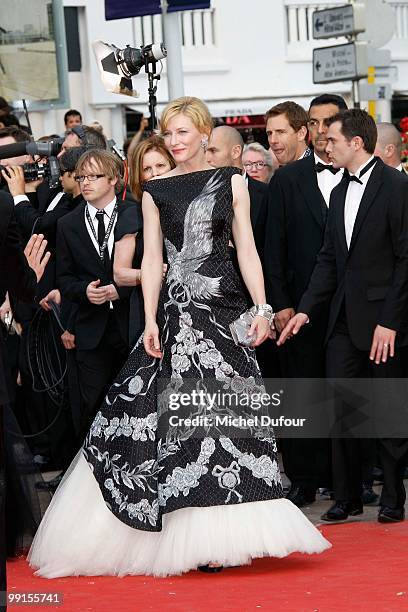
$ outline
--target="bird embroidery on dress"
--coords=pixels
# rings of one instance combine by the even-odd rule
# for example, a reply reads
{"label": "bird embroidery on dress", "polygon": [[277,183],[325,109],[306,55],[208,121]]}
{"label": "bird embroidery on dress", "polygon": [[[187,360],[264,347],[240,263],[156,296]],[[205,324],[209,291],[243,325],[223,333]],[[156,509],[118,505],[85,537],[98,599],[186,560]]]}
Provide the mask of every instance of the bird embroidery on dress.
{"label": "bird embroidery on dress", "polygon": [[182,292],[187,299],[196,298],[204,300],[214,297],[222,297],[219,288],[222,277],[212,278],[196,272],[212,252],[213,241],[212,230],[212,215],[216,199],[216,194],[223,180],[222,175],[217,171],[205,185],[202,191],[190,204],[186,213],[184,225],[183,245],[180,252],[167,238],[165,241],[169,264],[169,270],[166,281],[169,285],[169,294],[174,297],[181,297],[180,293],[176,288],[181,286]]}

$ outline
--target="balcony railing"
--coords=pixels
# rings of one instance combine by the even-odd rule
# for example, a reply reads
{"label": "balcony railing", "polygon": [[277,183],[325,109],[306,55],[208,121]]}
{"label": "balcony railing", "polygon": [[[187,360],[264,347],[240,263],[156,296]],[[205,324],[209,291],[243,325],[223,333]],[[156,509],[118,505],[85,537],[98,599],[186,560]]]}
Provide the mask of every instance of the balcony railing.
{"label": "balcony railing", "polygon": [[[215,35],[215,9],[204,10],[184,11],[179,13],[181,23],[182,45],[186,48],[211,47],[216,44]],[[163,37],[161,15],[153,15],[133,18],[134,43],[142,46],[163,41]]]}

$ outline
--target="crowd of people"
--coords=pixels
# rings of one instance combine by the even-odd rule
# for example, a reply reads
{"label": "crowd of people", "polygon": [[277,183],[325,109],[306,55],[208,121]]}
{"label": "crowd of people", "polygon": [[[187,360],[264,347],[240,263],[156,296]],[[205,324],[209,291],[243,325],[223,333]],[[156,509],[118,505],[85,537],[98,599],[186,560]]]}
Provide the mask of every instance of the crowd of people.
{"label": "crowd of people", "polygon": [[[50,482],[38,481],[36,487],[56,491],[29,555],[30,564],[47,577],[84,574],[172,574],[198,567],[208,572],[243,563],[259,555],[282,556],[294,551],[321,552],[330,545],[297,509],[313,503],[320,492],[334,502],[321,519],[335,522],[363,512],[364,504],[379,505],[378,521],[392,523],[404,520],[405,489],[403,479],[408,460],[408,441],[404,438],[281,438],[252,436],[242,439],[195,437],[188,431],[158,434],[156,409],[162,401],[157,379],[168,380],[167,392],[179,389],[187,378],[201,382],[210,377],[232,388],[238,376],[250,394],[249,380],[262,384],[261,378],[405,378],[408,332],[408,178],[401,164],[401,135],[392,123],[376,123],[363,109],[348,109],[342,96],[324,94],[313,99],[308,110],[289,100],[265,112],[269,151],[258,143],[245,144],[239,131],[226,125],[215,126],[203,102],[189,96],[169,103],[161,118],[159,133],[144,137],[142,128],[128,146],[125,164],[109,147],[100,125],[84,126],[79,111],[66,112],[64,140],[58,158],[61,186],[52,188],[42,179],[26,182],[22,165],[36,161],[29,154],[3,159],[1,202],[8,206],[29,253],[36,246],[36,266],[41,265],[36,292],[16,290],[13,279],[2,287],[0,314],[7,347],[8,400],[27,439],[36,464],[43,470],[57,469],[62,473]],[[33,362],[54,371],[53,359],[39,359],[42,336],[33,344],[33,333],[42,317],[46,323],[44,334],[55,339],[54,354],[66,364],[58,401],[51,392],[62,382],[54,372],[53,383],[39,385]],[[254,338],[250,346],[236,345],[228,326],[252,306],[248,335]],[[32,141],[27,131],[7,120],[1,115],[0,146]],[[279,474],[278,449],[291,487],[284,492]],[[374,477],[384,482],[381,497],[373,491]],[[188,544],[182,536],[187,524],[191,530]]]}

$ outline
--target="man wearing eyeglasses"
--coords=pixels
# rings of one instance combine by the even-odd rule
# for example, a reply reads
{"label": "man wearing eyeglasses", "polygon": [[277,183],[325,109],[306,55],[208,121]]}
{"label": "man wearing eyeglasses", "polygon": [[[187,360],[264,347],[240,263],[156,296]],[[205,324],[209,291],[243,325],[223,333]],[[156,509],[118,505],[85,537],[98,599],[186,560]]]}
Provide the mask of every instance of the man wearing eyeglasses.
{"label": "man wearing eyeglasses", "polygon": [[[342,171],[333,168],[325,150],[327,145],[325,119],[348,107],[342,97],[325,93],[311,101],[308,116],[309,137],[314,150],[311,154],[281,167],[272,178],[269,188],[269,202],[265,249],[265,265],[266,285],[271,291],[269,298],[276,312],[275,323],[277,331],[281,331],[295,314],[300,299],[306,289],[316,262],[316,257],[322,245],[331,190],[341,181]],[[316,488],[330,485],[329,443],[322,439],[297,439],[282,439],[282,452],[285,471],[291,481],[291,488],[287,497],[300,507],[315,501]],[[288,378],[323,378],[325,374],[325,358],[324,343],[328,314],[328,305],[322,305],[312,324],[305,330],[303,338],[297,337],[291,340],[283,351],[279,349],[283,374]]]}
{"label": "man wearing eyeglasses", "polygon": [[113,279],[113,267],[114,229],[118,218],[129,204],[117,201],[116,193],[121,173],[121,163],[115,155],[103,150],[91,149],[82,155],[76,166],[75,175],[85,202],[58,222],[57,245],[57,281],[62,297],[77,305],[75,321],[71,330],[75,337],[76,353],[82,402],[81,436],[85,434],[108,387],[122,366],[128,354],[127,338],[128,326],[128,289],[117,287]]}

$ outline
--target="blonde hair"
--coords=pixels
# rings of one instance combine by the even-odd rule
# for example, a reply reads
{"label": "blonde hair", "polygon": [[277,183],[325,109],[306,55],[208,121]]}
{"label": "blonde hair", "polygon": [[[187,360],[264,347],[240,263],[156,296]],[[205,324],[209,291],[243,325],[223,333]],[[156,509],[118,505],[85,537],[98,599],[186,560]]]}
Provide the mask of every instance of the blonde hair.
{"label": "blonde hair", "polygon": [[115,186],[115,192],[118,193],[121,189],[123,185],[122,177],[123,171],[123,165],[120,159],[114,154],[105,150],[93,148],[91,148],[81,155],[75,167],[75,173],[77,176],[83,174],[86,167],[91,168],[96,166],[100,172],[104,174],[110,180],[117,178],[118,180]]}
{"label": "blonde hair", "polygon": [[136,200],[141,201],[142,195],[142,187],[144,182],[143,175],[143,161],[145,154],[151,151],[155,151],[161,154],[169,163],[171,169],[175,168],[176,164],[172,156],[164,144],[163,139],[156,135],[154,135],[149,138],[139,143],[131,152],[129,156],[129,169],[130,177],[129,182],[130,188]]}
{"label": "blonde hair", "polygon": [[162,133],[165,131],[170,120],[175,116],[179,114],[183,114],[190,118],[194,125],[199,131],[208,135],[209,136],[213,128],[213,120],[206,104],[198,98],[190,96],[184,96],[169,102],[163,111],[161,118],[161,129]]}

